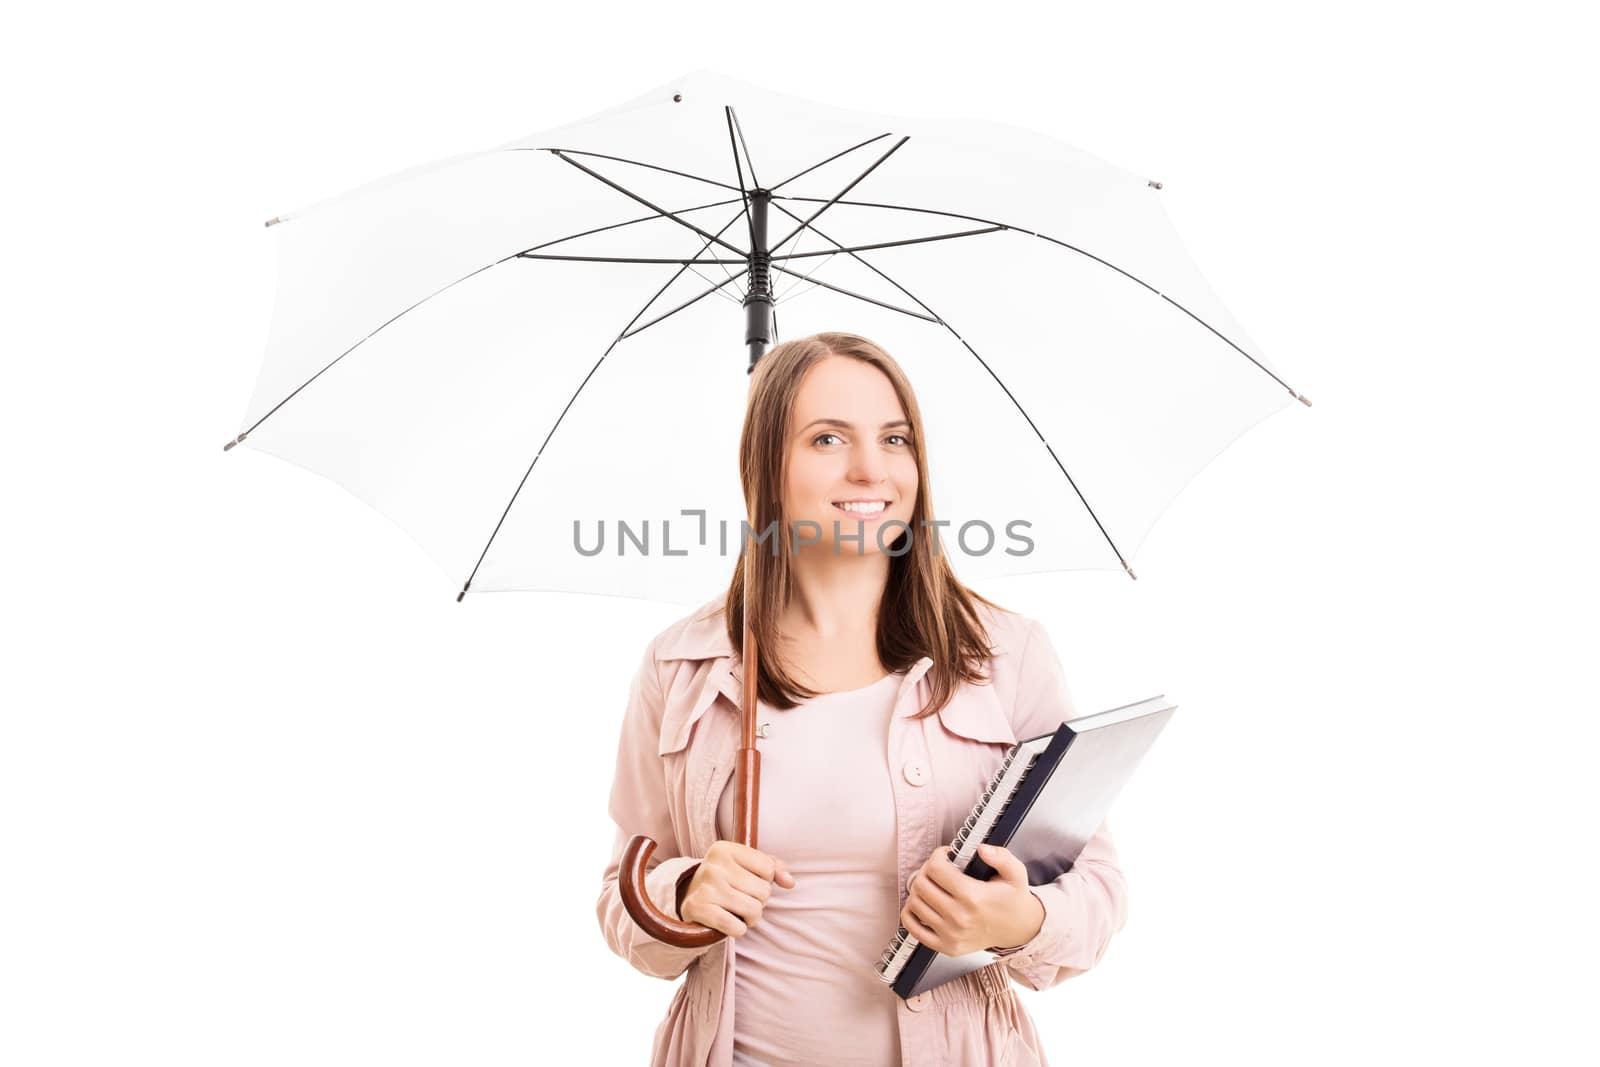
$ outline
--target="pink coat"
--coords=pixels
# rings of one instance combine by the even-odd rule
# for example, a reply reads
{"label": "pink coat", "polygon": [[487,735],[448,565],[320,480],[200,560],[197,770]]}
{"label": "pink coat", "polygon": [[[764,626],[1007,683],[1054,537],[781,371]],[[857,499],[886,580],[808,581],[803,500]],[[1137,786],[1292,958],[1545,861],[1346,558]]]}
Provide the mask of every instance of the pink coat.
{"label": "pink coat", "polygon": [[[651,642],[633,680],[622,728],[609,810],[619,829],[596,909],[610,948],[644,974],[671,980],[688,971],[655,1035],[653,1067],[724,1066],[732,1060],[736,939],[724,938],[705,948],[677,948],[655,940],[636,925],[623,907],[617,881],[621,852],[631,835],[643,833],[657,841],[645,887],[658,906],[675,916],[676,882],[715,841],[716,804],[730,778],[739,741],[742,657],[728,640],[718,598],[670,626]],[[1059,661],[1044,627],[1030,618],[977,605],[996,652],[986,665],[992,684],[960,686],[947,707],[923,721],[911,718],[928,698],[921,680],[933,661],[923,656],[901,681],[887,743],[895,800],[902,907],[906,882],[940,843],[951,843],[975,800],[1015,740],[1047,733],[1075,714]],[[1031,890],[1044,905],[1044,924],[1033,940],[982,969],[897,1005],[903,1064],[1045,1064],[1034,1024],[1007,979],[1041,991],[1094,967],[1127,917],[1126,886],[1107,827],[1100,827],[1068,874]]]}

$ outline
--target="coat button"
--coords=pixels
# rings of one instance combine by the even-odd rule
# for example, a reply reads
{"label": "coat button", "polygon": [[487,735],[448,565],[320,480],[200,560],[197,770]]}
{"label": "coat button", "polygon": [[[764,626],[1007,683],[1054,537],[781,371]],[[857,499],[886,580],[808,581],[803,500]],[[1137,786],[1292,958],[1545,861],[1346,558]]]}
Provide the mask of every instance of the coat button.
{"label": "coat button", "polygon": [[912,761],[904,764],[902,770],[903,776],[907,782],[914,786],[922,786],[927,780],[927,770],[922,764]]}

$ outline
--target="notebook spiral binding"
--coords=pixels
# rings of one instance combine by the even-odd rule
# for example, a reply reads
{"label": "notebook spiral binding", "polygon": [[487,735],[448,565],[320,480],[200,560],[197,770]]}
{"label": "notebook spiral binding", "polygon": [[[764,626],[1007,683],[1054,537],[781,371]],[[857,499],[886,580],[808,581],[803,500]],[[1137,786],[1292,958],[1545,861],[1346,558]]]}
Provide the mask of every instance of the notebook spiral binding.
{"label": "notebook spiral binding", "polygon": [[[992,810],[988,807],[1023,749],[1019,743],[1010,750],[970,812],[952,843],[950,851],[952,862],[960,866],[971,858],[966,853],[967,841],[981,824],[985,831],[995,823],[1008,807],[1023,776],[1018,774],[1011,783],[1008,793],[1001,804]],[[895,963],[903,964],[914,945],[909,945],[914,939],[902,925],[889,946],[881,955],[876,967],[879,977],[886,982],[892,982],[899,969]],[[1035,752],[1027,758],[1030,764],[1038,757]],[[896,973],[890,973],[892,966]]]}

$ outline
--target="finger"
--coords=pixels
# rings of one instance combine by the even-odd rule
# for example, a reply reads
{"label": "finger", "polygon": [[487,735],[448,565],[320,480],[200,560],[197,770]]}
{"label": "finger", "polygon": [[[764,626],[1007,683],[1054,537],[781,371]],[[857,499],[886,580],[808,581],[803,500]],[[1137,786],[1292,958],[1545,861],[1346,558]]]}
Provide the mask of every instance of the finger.
{"label": "finger", "polygon": [[945,946],[939,935],[920,921],[913,915],[903,913],[901,921],[906,930],[921,943],[939,952],[945,952]]}
{"label": "finger", "polygon": [[1005,847],[982,844],[978,850],[980,857],[994,869],[1002,880],[1011,883],[1021,882],[1026,885],[1027,879],[1026,866]]}
{"label": "finger", "polygon": [[762,903],[750,895],[730,890],[726,890],[710,897],[710,902],[736,917],[747,926],[758,925],[764,909]]}
{"label": "finger", "polygon": [[747,925],[739,915],[725,907],[715,895],[709,892],[698,897],[686,896],[680,915],[686,921],[700,924],[729,936],[738,936],[744,932]]}
{"label": "finger", "polygon": [[739,865],[766,881],[772,881],[776,872],[777,862],[775,858],[759,850],[743,845],[736,845],[733,855]]}
{"label": "finger", "polygon": [[938,867],[953,871],[960,871],[965,864],[959,867],[951,860],[952,852],[949,845],[940,845],[929,858],[926,865],[931,868]]}
{"label": "finger", "polygon": [[793,888],[795,879],[781,859],[747,846],[738,846],[742,851],[738,855],[740,865],[769,883],[776,881],[785,888]]}
{"label": "finger", "polygon": [[906,909],[927,925],[938,930],[948,929],[951,924],[949,915],[941,911],[920,895],[908,898]]}
{"label": "finger", "polygon": [[719,906],[712,905],[707,910],[707,914],[704,918],[697,920],[702,924],[717,930],[727,936],[736,938],[743,935],[748,929],[748,925],[735,914]]}
{"label": "finger", "polygon": [[921,900],[947,920],[954,917],[966,906],[959,899],[941,887],[933,878],[921,879],[911,895]]}
{"label": "finger", "polygon": [[776,863],[776,870],[775,879],[779,885],[785,888],[793,888],[796,883],[795,878],[782,861],[778,860]]}
{"label": "finger", "polygon": [[769,898],[772,884],[747,870],[740,868],[730,873],[728,880],[728,888],[754,898],[763,903]]}
{"label": "finger", "polygon": [[974,881],[941,854],[925,864],[923,870],[928,879],[951,895],[964,899],[969,887],[965,884]]}

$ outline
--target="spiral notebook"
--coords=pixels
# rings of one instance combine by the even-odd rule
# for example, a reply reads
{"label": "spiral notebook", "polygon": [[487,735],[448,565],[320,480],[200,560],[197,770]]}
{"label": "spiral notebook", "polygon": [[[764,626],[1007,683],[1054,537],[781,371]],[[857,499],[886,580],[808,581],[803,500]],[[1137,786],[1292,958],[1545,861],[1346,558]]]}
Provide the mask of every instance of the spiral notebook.
{"label": "spiral notebook", "polygon": [[[1030,886],[1049,883],[1067,871],[1103,821],[1113,801],[1177,707],[1159,696],[1064,722],[1055,732],[1018,742],[1010,750],[954,840],[949,854],[952,862],[975,879],[989,880],[996,872],[976,855],[979,843],[1007,847],[1026,867]],[[985,966],[1000,957],[986,950],[955,957],[944,955],[919,942],[902,926],[875,966],[881,979],[905,999]]]}

